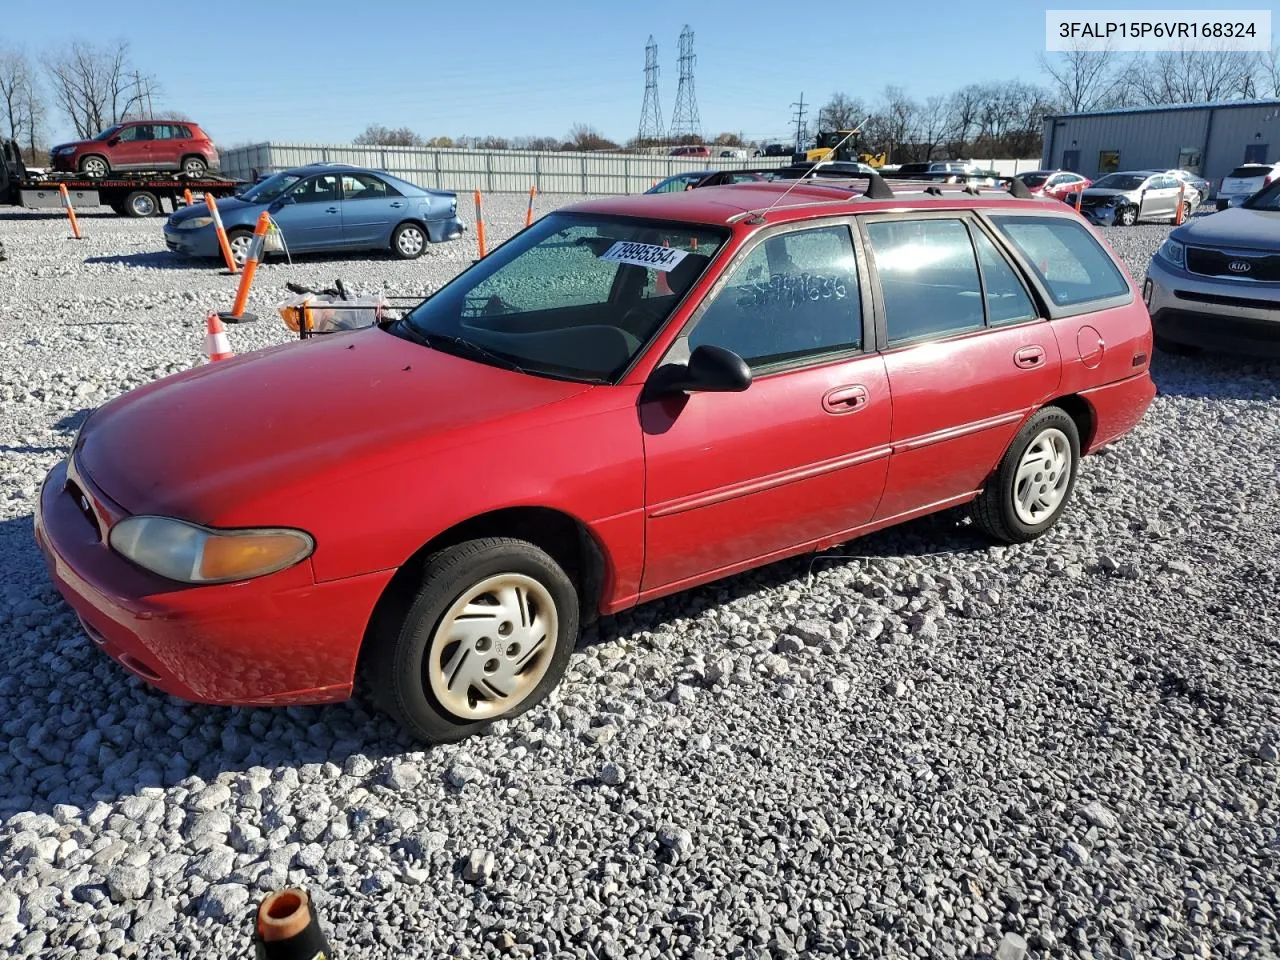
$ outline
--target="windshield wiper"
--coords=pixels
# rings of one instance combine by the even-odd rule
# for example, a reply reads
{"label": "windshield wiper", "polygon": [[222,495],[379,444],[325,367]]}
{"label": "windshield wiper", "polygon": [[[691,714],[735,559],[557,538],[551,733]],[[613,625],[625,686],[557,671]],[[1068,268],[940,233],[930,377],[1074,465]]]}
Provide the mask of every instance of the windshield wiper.
{"label": "windshield wiper", "polygon": [[529,373],[511,358],[493,352],[469,339],[449,334],[422,331],[403,319],[396,328],[409,339],[421,345],[436,349],[436,343],[442,341],[489,360],[504,368],[523,373]]}

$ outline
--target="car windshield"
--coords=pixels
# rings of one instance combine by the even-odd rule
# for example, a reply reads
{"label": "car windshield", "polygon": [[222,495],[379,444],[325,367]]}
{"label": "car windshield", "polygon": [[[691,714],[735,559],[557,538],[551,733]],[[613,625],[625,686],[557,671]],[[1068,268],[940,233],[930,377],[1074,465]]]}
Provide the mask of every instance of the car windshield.
{"label": "car windshield", "polygon": [[1274,212],[1280,212],[1280,181],[1276,181],[1245,201],[1242,205],[1246,209]]}
{"label": "car windshield", "polygon": [[1245,165],[1233,169],[1228,176],[1230,178],[1243,178],[1247,179],[1264,177],[1269,170],[1265,166]]}
{"label": "car windshield", "polygon": [[1038,173],[1031,174],[1021,174],[1017,176],[1028,188],[1035,188],[1041,186],[1048,180],[1050,174]]}
{"label": "car windshield", "polygon": [[1139,189],[1146,181],[1147,177],[1131,174],[1110,174],[1095,182],[1092,187],[1100,189],[1131,190]]}
{"label": "car windshield", "polygon": [[596,215],[552,213],[456,277],[392,328],[392,332],[435,348],[482,362],[544,376],[592,382],[609,382],[621,375],[660,329],[724,243],[728,232],[705,226]]}
{"label": "car windshield", "polygon": [[122,124],[115,124],[102,131],[93,137],[92,139],[96,141],[102,141],[108,139],[115,134],[122,128]]}
{"label": "car windshield", "polygon": [[253,186],[240,195],[241,199],[251,202],[260,203],[268,203],[274,201],[302,178],[296,174],[282,172],[274,175]]}

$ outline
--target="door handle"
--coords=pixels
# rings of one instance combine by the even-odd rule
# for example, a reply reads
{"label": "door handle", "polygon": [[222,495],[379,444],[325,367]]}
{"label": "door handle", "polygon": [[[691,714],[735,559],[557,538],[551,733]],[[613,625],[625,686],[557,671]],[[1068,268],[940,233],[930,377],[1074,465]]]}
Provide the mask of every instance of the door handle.
{"label": "door handle", "polygon": [[395,201],[390,204],[390,208],[400,208],[404,205],[399,201]]}
{"label": "door handle", "polygon": [[825,394],[822,401],[823,410],[835,414],[851,412],[864,408],[867,404],[869,399],[867,389],[862,385],[848,385],[834,388]]}
{"label": "door handle", "polygon": [[334,207],[325,208],[327,213],[338,213],[338,209],[336,206]]}
{"label": "door handle", "polygon": [[1034,368],[1044,363],[1045,357],[1045,350],[1039,344],[1020,348],[1014,355],[1014,363],[1021,368]]}

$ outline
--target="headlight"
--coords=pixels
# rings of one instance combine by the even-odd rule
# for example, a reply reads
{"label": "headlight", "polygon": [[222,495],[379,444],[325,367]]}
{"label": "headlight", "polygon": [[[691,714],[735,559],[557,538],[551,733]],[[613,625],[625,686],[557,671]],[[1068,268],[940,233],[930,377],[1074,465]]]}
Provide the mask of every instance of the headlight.
{"label": "headlight", "polygon": [[137,565],[166,578],[185,583],[223,583],[260,577],[289,567],[311,555],[315,544],[311,536],[301,531],[282,528],[216,530],[170,518],[151,516],[134,516],[121,521],[111,529],[109,541],[112,548]]}
{"label": "headlight", "polygon": [[1181,266],[1185,265],[1185,245],[1178,241],[1171,238],[1165,240],[1158,250],[1157,255],[1174,265]]}
{"label": "headlight", "polygon": [[62,146],[55,150],[55,155],[65,155],[73,153],[77,149],[73,146]]}
{"label": "headlight", "polygon": [[210,216],[200,216],[182,220],[175,224],[175,229],[184,230],[192,230],[201,228],[209,225],[213,223],[213,218]]}

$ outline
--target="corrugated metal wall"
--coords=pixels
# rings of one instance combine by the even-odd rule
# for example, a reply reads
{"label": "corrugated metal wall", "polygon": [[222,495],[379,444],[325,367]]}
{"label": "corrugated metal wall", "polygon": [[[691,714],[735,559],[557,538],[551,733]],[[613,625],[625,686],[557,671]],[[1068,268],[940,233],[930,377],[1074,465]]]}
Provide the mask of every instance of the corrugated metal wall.
{"label": "corrugated metal wall", "polygon": [[494,151],[396,147],[366,147],[342,145],[262,143],[220,152],[221,168],[224,175],[252,180],[254,170],[261,174],[317,162],[339,162],[382,169],[422,187],[460,191],[525,192],[535,185],[540,193],[605,194],[641,193],[658,180],[686,170],[781,166],[789,163],[789,158],[763,157],[745,160],[658,157],[624,154],[519,151],[503,150]]}
{"label": "corrugated metal wall", "polygon": [[1080,161],[1076,171],[1090,177],[1098,176],[1101,151],[1119,150],[1119,170],[1176,168],[1184,148],[1202,152],[1200,175],[1216,183],[1244,160],[1245,147],[1257,143],[1268,144],[1267,160],[1280,160],[1280,123],[1275,105],[1255,105],[1234,107],[1225,104],[1221,106],[1187,109],[1053,117],[1046,118],[1044,131],[1045,165],[1051,169],[1067,166],[1063,155],[1078,149]]}

